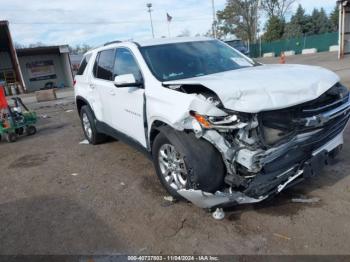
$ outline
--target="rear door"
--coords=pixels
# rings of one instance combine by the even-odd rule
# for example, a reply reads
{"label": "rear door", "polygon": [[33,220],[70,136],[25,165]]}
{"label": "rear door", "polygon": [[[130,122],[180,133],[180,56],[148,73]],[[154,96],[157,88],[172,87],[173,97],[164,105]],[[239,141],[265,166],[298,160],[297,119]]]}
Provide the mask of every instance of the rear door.
{"label": "rear door", "polygon": [[113,123],[113,118],[118,113],[115,107],[115,103],[114,99],[113,92],[116,88],[113,83],[113,72],[115,57],[115,49],[109,49],[100,51],[97,55],[93,69],[93,73],[90,81],[91,85],[90,87],[95,97],[94,106],[94,110],[97,115],[98,120],[103,122],[114,128],[116,128]]}

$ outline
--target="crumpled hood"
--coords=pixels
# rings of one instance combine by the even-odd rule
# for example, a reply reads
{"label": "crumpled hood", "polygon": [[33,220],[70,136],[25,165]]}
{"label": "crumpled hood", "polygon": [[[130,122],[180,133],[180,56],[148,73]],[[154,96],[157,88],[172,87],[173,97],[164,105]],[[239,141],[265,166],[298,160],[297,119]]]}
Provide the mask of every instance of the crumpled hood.
{"label": "crumpled hood", "polygon": [[317,98],[333,86],[339,81],[339,77],[335,73],[323,68],[314,66],[296,65],[264,65],[260,66],[246,68],[204,76],[180,80],[165,82],[164,84],[172,84],[176,85],[187,84],[200,84],[210,89],[216,93],[222,102],[225,108],[241,112],[254,113],[262,111],[280,109],[289,107],[309,101]]}

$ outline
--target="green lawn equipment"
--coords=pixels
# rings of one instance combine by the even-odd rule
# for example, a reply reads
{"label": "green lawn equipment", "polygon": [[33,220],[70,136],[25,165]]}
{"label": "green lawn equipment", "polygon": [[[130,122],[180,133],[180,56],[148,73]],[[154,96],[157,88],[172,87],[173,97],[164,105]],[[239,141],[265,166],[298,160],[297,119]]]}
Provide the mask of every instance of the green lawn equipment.
{"label": "green lawn equipment", "polygon": [[37,122],[37,118],[36,113],[29,110],[24,104],[20,97],[13,97],[14,106],[8,105],[7,101],[4,95],[3,89],[0,86],[0,140],[3,136],[8,142],[15,142],[18,136],[25,134],[28,135],[34,135],[36,132],[35,123]]}

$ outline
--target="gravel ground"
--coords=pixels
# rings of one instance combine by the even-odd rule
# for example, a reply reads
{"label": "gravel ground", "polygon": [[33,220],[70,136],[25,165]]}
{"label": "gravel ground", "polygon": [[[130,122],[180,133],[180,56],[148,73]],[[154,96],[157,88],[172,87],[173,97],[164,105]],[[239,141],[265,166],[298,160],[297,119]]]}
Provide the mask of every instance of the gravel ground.
{"label": "gravel ground", "polygon": [[[96,146],[78,144],[84,139],[79,120],[74,108],[71,90],[60,95],[60,99],[54,102],[39,104],[29,101],[29,106],[36,109],[40,117],[38,125],[38,133],[31,137],[23,137],[13,144],[0,142],[1,189],[0,194],[0,254],[177,254],[350,254],[349,238],[350,234],[350,178],[349,174],[350,158],[350,128],[345,131],[345,145],[336,165],[328,166],[321,175],[282,193],[277,197],[261,204],[241,206],[228,210],[224,221],[216,221],[205,211],[185,202],[171,203],[164,200],[165,192],[158,181],[151,162],[147,157],[121,142],[113,141]],[[294,203],[291,198],[300,197],[320,199],[314,203]]]}

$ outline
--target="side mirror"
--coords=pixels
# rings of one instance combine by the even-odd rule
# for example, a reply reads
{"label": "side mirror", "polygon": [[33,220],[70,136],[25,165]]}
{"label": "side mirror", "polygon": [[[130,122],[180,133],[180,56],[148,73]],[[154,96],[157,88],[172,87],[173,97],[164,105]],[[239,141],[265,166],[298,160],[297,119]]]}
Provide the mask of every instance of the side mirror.
{"label": "side mirror", "polygon": [[118,87],[139,87],[143,85],[143,83],[137,82],[133,74],[125,74],[123,75],[119,75],[115,77],[114,82],[115,86]]}

